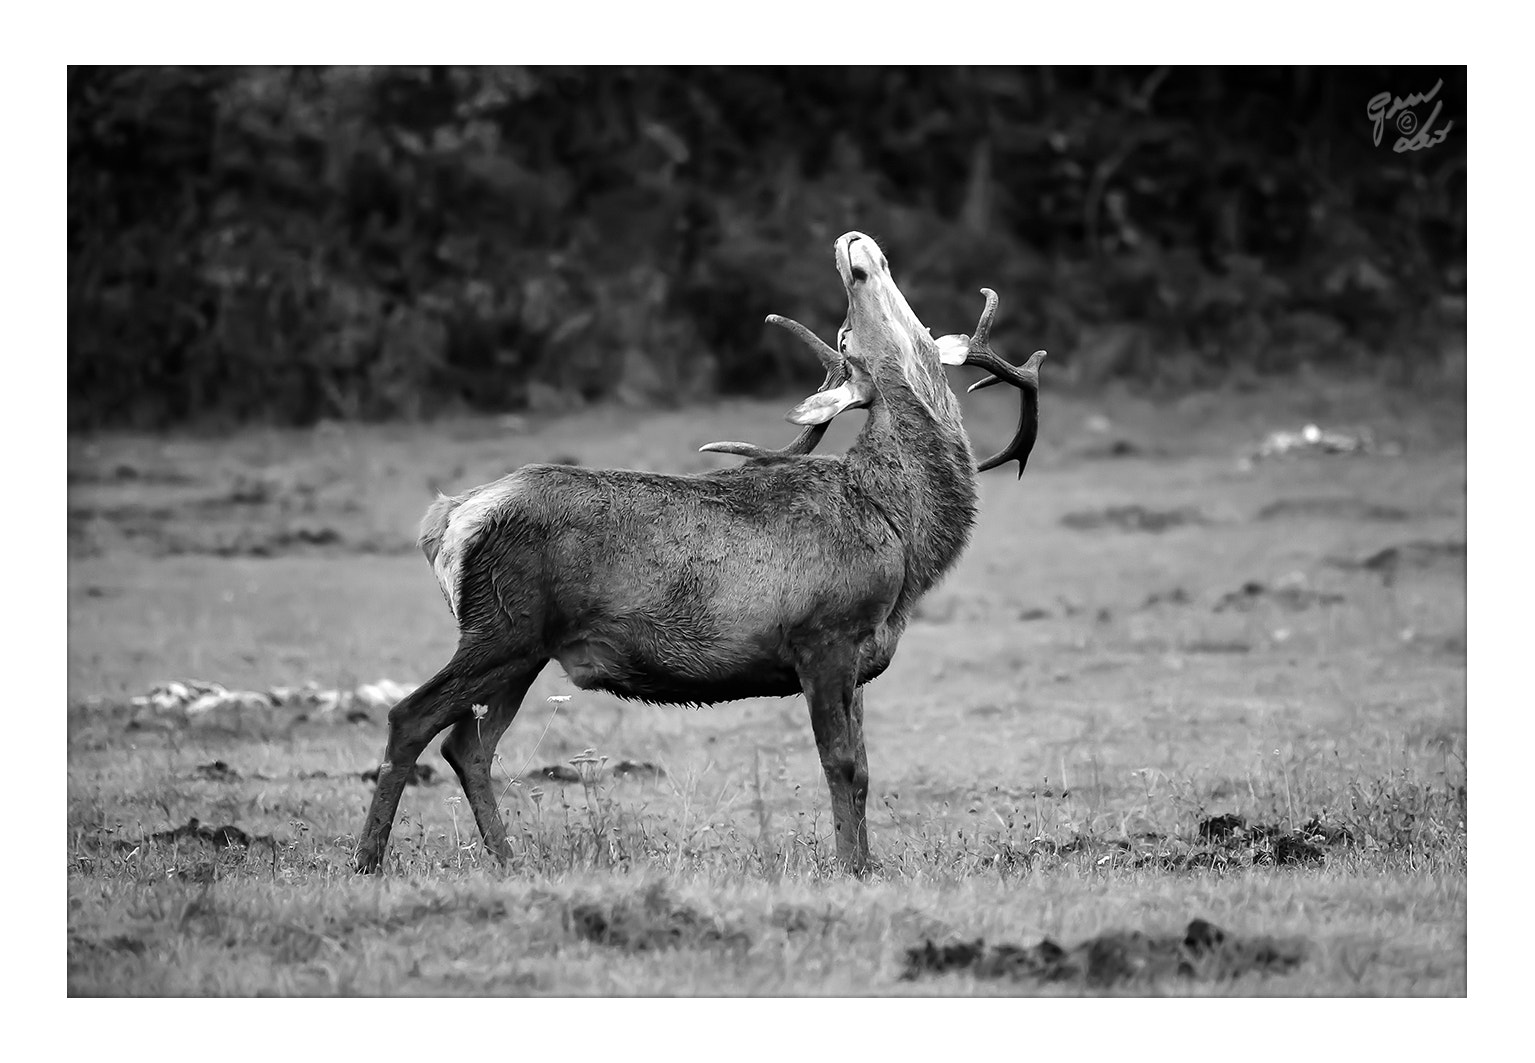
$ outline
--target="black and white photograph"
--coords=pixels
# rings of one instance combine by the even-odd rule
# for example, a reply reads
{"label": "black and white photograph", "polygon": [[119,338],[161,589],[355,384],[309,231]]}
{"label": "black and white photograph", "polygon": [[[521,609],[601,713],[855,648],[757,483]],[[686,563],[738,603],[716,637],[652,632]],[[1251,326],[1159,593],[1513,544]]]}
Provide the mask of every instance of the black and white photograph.
{"label": "black and white photograph", "polygon": [[881,52],[850,47],[849,65],[68,66],[66,986],[72,997],[1013,998],[1467,997],[1467,66],[863,65]]}

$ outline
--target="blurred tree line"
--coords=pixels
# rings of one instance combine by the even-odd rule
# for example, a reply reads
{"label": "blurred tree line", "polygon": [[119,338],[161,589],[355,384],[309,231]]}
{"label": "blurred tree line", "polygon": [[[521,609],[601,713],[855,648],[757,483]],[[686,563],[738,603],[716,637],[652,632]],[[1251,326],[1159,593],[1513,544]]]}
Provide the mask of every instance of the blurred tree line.
{"label": "blurred tree line", "polygon": [[[72,427],[427,416],[448,410],[556,409],[591,399],[648,401],[809,385],[819,377],[801,349],[761,321],[771,311],[796,317],[830,336],[846,308],[829,253],[838,234],[857,227],[882,240],[908,298],[936,332],[969,331],[986,284],[1005,300],[998,342],[1017,359],[1043,345],[1066,380],[1122,376],[1165,385],[1312,365],[1426,365],[1465,330],[1465,69],[805,68],[72,68],[68,74],[69,412]],[[1421,151],[1393,152],[1394,127],[1375,145],[1365,107],[1378,92],[1427,92],[1442,75],[1444,142]]]}

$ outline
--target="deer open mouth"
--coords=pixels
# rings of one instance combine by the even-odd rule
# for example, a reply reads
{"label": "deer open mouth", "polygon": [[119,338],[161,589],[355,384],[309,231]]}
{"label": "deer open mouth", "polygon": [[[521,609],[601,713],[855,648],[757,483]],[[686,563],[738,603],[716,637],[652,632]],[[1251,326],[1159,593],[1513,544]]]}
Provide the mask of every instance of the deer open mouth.
{"label": "deer open mouth", "polygon": [[862,253],[855,257],[854,248],[863,238],[861,233],[848,233],[836,244],[836,254],[838,269],[846,286],[850,289],[857,284],[867,282],[870,277],[868,266],[876,263],[859,264],[858,259],[870,257],[867,252],[867,247],[859,249]]}
{"label": "deer open mouth", "polygon": [[[866,306],[870,297],[849,298],[849,315],[838,334],[838,349],[833,349],[800,323],[771,314],[766,320],[792,332],[815,352],[827,374],[816,396],[848,386],[853,378],[845,361],[850,326],[871,314],[877,318],[894,316],[915,331],[911,339],[933,344],[889,276],[888,262],[878,247],[858,233],[849,233],[835,244],[836,267],[850,295],[857,285],[871,280],[871,272],[878,272],[885,287],[874,296],[884,296],[875,307]],[[983,472],[1009,461],[1018,461],[1020,479],[1037,438],[1039,370],[1045,351],[1036,351],[1024,364],[1015,366],[1003,359],[990,348],[989,335],[999,302],[994,290],[982,288],[985,304],[973,334],[945,336],[935,342],[942,364],[975,366],[989,373],[970,387],[971,391],[1007,382],[1021,393],[1019,419],[1012,441],[1000,452],[978,463],[977,472]],[[734,454],[752,459],[776,459],[808,454],[815,449],[835,412],[823,419],[789,419],[803,428],[797,439],[777,451],[742,442],[718,442],[699,447],[700,451]],[[825,413],[827,404],[823,401],[804,412],[798,406],[794,412]]]}

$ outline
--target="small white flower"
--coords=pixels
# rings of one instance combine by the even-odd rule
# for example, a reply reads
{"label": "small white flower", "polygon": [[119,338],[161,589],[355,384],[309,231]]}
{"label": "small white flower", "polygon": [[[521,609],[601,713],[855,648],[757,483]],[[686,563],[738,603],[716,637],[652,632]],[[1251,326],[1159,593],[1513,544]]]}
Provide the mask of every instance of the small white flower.
{"label": "small white flower", "polygon": [[546,698],[547,702],[555,704],[563,704],[569,702],[572,696],[570,695],[553,695]]}
{"label": "small white flower", "polygon": [[488,712],[488,706],[483,704],[476,704],[471,706],[471,711],[475,720],[483,720],[486,716]]}

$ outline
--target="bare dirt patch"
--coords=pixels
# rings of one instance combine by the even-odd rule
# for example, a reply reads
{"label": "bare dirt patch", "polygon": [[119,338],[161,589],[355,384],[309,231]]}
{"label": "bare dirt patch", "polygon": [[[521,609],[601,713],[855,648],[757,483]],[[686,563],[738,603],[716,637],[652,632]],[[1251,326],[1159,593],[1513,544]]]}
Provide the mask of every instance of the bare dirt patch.
{"label": "bare dirt patch", "polygon": [[1412,541],[1390,546],[1356,559],[1348,558],[1331,558],[1330,562],[1334,567],[1366,571],[1380,576],[1385,585],[1391,586],[1403,571],[1420,570],[1458,563],[1463,568],[1466,556],[1466,543],[1459,541]]}
{"label": "bare dirt patch", "polygon": [[225,783],[239,781],[242,777],[241,773],[222,760],[216,760],[210,763],[199,765],[192,771],[192,777],[205,780]]}
{"label": "bare dirt patch", "polygon": [[1183,507],[1172,509],[1154,509],[1136,504],[1105,507],[1101,509],[1070,512],[1061,518],[1061,525],[1076,530],[1091,530],[1111,528],[1123,531],[1157,533],[1180,527],[1206,525],[1212,521],[1195,507]]}
{"label": "bare dirt patch", "polygon": [[1164,605],[1175,606],[1189,605],[1194,600],[1185,588],[1178,586],[1169,590],[1155,592],[1147,596],[1141,605],[1143,609],[1153,608]]}
{"label": "bare dirt patch", "polygon": [[195,478],[175,469],[137,466],[126,462],[88,468],[72,468],[68,470],[67,481],[69,485],[133,484],[182,485],[196,483]]}
{"label": "bare dirt patch", "polygon": [[1342,593],[1315,590],[1298,583],[1284,583],[1271,585],[1255,580],[1249,580],[1237,589],[1222,596],[1213,607],[1215,612],[1235,611],[1242,612],[1250,611],[1265,603],[1271,603],[1290,611],[1301,611],[1313,608],[1338,605],[1346,600]]}
{"label": "bare dirt patch", "polygon": [[273,838],[263,835],[253,836],[233,825],[215,827],[203,824],[194,816],[183,826],[150,835],[151,841],[158,844],[168,844],[189,841],[210,845],[215,851],[233,847],[250,848],[254,842],[273,843]]}
{"label": "bare dirt patch", "polygon": [[71,468],[67,536],[71,557],[96,557],[125,551],[152,556],[272,557],[318,552],[389,553],[412,548],[409,535],[383,537],[357,518],[363,507],[350,486],[340,482],[312,482],[297,475],[247,469],[223,470],[209,479],[168,470],[137,471],[138,466],[122,463]]}
{"label": "bare dirt patch", "polygon": [[1383,522],[1399,522],[1411,519],[1414,514],[1410,510],[1397,506],[1369,502],[1359,498],[1322,496],[1281,499],[1263,506],[1255,515],[1255,519],[1262,521],[1280,519],[1332,519],[1350,521]]}
{"label": "bare dirt patch", "polygon": [[1245,654],[1253,651],[1253,644],[1244,640],[1222,640],[1200,639],[1185,643],[1181,646],[1184,652],[1192,654]]}
{"label": "bare dirt patch", "polygon": [[661,883],[649,887],[639,899],[574,903],[565,910],[565,925],[575,936],[591,942],[632,952],[640,952],[680,948],[748,948],[752,941],[745,932],[733,929],[726,923],[670,896]]}
{"label": "bare dirt patch", "polygon": [[665,778],[666,772],[658,765],[649,761],[637,761],[625,759],[618,762],[611,769],[613,776],[622,778],[653,779]]}
{"label": "bare dirt patch", "polygon": [[[1264,866],[1322,866],[1331,854],[1353,849],[1357,841],[1349,828],[1332,825],[1315,816],[1294,830],[1272,823],[1249,823],[1246,818],[1230,812],[1203,819],[1192,837],[1146,829],[1132,834],[1113,836],[1078,831],[1066,837],[1041,837],[1025,844],[1009,844],[998,848],[997,866],[1000,871],[1038,869],[1085,857],[1094,867],[1121,867],[1158,870],[1177,873],[1199,871],[1233,871]],[[1054,796],[1048,789],[1039,796]]]}
{"label": "bare dirt patch", "polygon": [[147,950],[146,942],[130,935],[119,934],[99,939],[91,938],[72,933],[68,935],[67,945],[72,964],[76,961],[77,956],[93,954],[103,955],[126,954],[133,956],[143,956]]}
{"label": "bare dirt patch", "polygon": [[1174,978],[1207,981],[1227,980],[1254,973],[1264,975],[1286,973],[1301,964],[1308,948],[1302,940],[1265,937],[1240,938],[1202,919],[1194,919],[1182,934],[1149,935],[1140,931],[1111,931],[1066,948],[1047,938],[1030,947],[1007,944],[988,945],[981,939],[938,946],[931,941],[907,951],[903,980],[963,971],[977,978],[1073,984],[1095,989]]}

